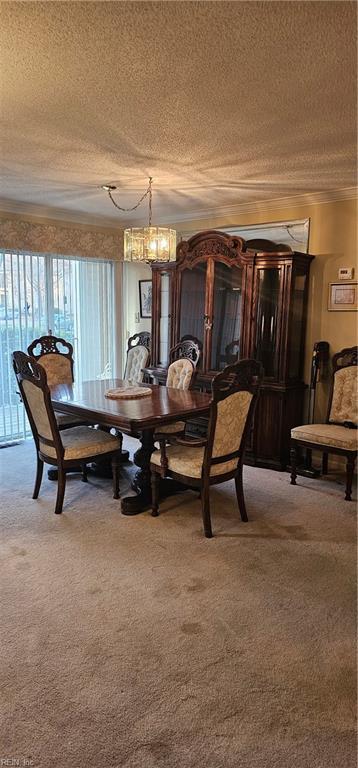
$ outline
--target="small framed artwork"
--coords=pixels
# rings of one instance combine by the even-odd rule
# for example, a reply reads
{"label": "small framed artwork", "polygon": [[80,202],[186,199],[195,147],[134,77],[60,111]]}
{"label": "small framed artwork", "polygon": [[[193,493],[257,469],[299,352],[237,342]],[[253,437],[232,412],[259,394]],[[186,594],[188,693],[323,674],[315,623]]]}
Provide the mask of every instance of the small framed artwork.
{"label": "small framed artwork", "polygon": [[328,310],[333,311],[358,311],[357,290],[358,282],[346,282],[344,283],[329,283],[329,291]]}
{"label": "small framed artwork", "polygon": [[140,318],[151,318],[152,314],[152,281],[148,280],[140,280],[139,283],[140,310]]}

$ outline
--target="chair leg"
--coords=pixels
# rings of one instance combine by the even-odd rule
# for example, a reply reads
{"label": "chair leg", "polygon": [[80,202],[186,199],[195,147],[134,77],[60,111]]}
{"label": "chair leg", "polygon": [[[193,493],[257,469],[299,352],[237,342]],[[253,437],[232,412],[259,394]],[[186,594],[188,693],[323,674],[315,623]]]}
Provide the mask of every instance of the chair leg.
{"label": "chair leg", "polygon": [[[120,454],[122,452],[123,442],[123,435],[121,431],[119,429],[115,428],[112,433],[117,439],[119,442],[119,450]],[[105,426],[100,427],[110,433],[111,432],[111,428],[110,427],[106,428]]]}
{"label": "chair leg", "polygon": [[237,500],[242,521],[244,522],[248,522],[248,518],[246,510],[244,495],[243,487],[242,470],[242,464],[239,468],[237,473],[235,477],[235,484],[236,490]]}
{"label": "chair leg", "polygon": [[119,431],[117,436],[120,442],[120,453],[122,453],[123,445],[123,434],[120,432]]}
{"label": "chair leg", "polygon": [[113,486],[113,498],[118,500],[119,496],[119,455],[120,454],[116,453],[112,455],[111,464],[112,468]]}
{"label": "chair leg", "polygon": [[202,515],[205,537],[208,538],[212,538],[213,536],[211,523],[210,508],[210,488],[209,484],[204,484],[202,488],[201,499],[202,511]]}
{"label": "chair leg", "polygon": [[159,487],[160,477],[155,471],[151,471],[151,481],[152,503],[151,507],[152,511],[152,516],[155,517],[159,515]]}
{"label": "chair leg", "polygon": [[44,463],[40,458],[41,457],[37,456],[37,470],[35,484],[32,498],[37,500],[39,493],[40,489],[42,480]]}
{"label": "chair leg", "polygon": [[322,457],[322,470],[321,468],[322,475],[327,475],[328,473],[328,454],[327,452],[323,452]]}
{"label": "chair leg", "polygon": [[347,456],[346,479],[346,483],[345,500],[351,501],[351,495],[352,483],[354,471],[355,463],[356,459],[355,456]]}
{"label": "chair leg", "polygon": [[58,483],[56,505],[55,510],[55,514],[61,514],[62,512],[64,496],[65,491],[66,479],[66,474],[62,465],[58,464]]}
{"label": "chair leg", "polygon": [[297,469],[297,450],[296,446],[291,446],[290,452],[291,470],[291,479],[290,484],[295,485],[296,485]]}
{"label": "chair leg", "polygon": [[82,481],[84,482],[88,482],[87,473],[87,466],[85,462],[81,464],[82,474]]}

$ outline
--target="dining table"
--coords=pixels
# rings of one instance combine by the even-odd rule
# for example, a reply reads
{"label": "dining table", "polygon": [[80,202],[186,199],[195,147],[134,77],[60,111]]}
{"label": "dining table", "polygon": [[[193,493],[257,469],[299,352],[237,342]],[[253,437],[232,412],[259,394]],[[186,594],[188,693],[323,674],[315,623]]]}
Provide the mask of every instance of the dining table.
{"label": "dining table", "polygon": [[[70,384],[61,384],[51,387],[51,400],[55,411],[77,417],[91,424],[97,424],[106,428],[115,428],[127,434],[138,437],[140,445],[133,457],[134,462],[138,469],[132,481],[132,488],[136,494],[121,498],[121,512],[126,515],[135,515],[147,509],[151,504],[150,459],[155,448],[154,433],[159,427],[178,421],[185,421],[195,415],[208,416],[212,395],[194,390],[183,390],[152,384],[136,384],[150,391],[143,397],[116,399],[108,398],[109,390],[128,388],[130,382],[119,379],[102,379]],[[161,496],[169,495],[171,483],[174,489],[174,481],[162,481]]]}

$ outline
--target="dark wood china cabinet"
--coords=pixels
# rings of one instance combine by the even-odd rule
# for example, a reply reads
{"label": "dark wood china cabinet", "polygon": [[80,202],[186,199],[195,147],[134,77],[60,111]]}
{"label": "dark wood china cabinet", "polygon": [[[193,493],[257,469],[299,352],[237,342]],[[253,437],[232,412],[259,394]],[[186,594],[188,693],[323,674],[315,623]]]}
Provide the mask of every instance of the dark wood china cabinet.
{"label": "dark wood china cabinet", "polygon": [[[246,457],[248,463],[275,468],[284,469],[288,462],[290,431],[293,426],[302,423],[304,391],[303,372],[306,312],[309,269],[313,256],[292,251],[288,246],[278,245],[266,240],[245,241],[239,237],[216,231],[204,231],[177,245],[176,263],[152,263],[153,283],[152,335],[152,373],[158,381],[165,382],[169,351],[184,336],[196,338],[202,345],[202,355],[196,380],[196,387],[209,392],[213,375],[238,358],[252,357],[262,362],[265,374]],[[199,421],[190,425],[192,431],[203,429],[204,424]]]}

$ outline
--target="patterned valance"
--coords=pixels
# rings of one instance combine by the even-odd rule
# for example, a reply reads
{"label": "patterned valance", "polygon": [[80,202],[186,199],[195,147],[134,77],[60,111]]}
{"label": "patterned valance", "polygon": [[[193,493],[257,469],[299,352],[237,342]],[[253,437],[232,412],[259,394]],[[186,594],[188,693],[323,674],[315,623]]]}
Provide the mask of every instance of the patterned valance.
{"label": "patterned valance", "polygon": [[56,255],[106,259],[107,260],[123,260],[123,234],[121,230],[104,232],[99,230],[64,226],[54,224],[36,223],[20,219],[6,218],[0,218],[0,250],[11,250],[38,253],[47,253]]}

